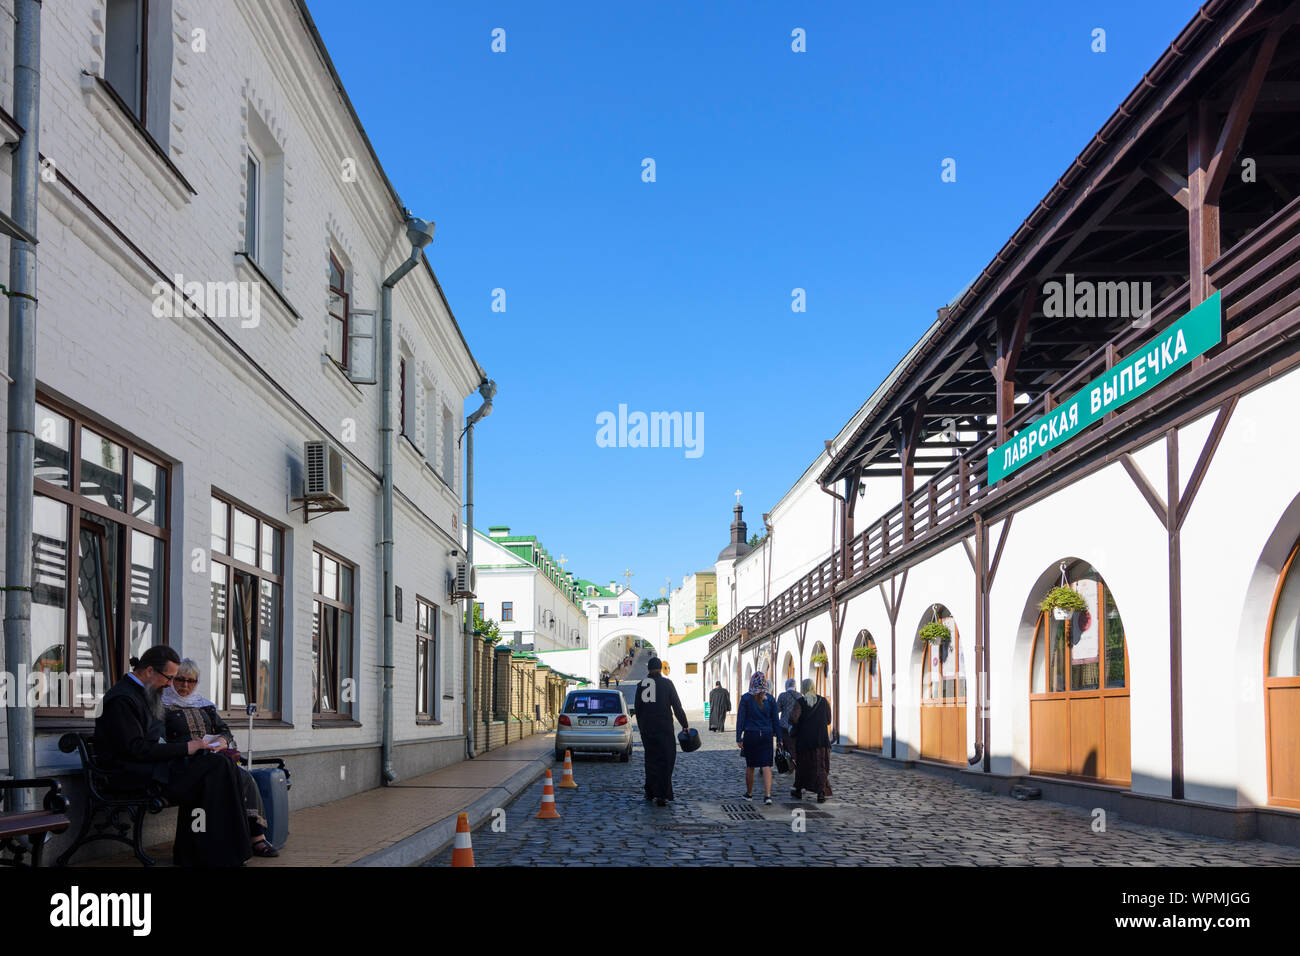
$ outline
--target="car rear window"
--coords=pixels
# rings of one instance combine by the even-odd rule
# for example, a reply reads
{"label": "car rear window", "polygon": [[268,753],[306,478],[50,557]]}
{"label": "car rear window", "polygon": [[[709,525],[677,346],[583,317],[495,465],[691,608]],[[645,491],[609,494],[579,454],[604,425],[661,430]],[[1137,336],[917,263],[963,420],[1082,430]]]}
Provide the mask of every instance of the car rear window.
{"label": "car rear window", "polygon": [[565,705],[565,713],[571,713],[618,714],[622,713],[621,695],[614,693],[578,693],[570,696]]}

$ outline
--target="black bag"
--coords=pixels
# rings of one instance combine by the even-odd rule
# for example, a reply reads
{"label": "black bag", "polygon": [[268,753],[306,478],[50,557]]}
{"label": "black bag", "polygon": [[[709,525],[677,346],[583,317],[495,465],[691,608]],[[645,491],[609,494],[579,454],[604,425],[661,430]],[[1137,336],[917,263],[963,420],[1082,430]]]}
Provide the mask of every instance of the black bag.
{"label": "black bag", "polygon": [[787,774],[791,770],[789,758],[783,746],[778,746],[774,755],[774,761],[778,774]]}
{"label": "black bag", "polygon": [[700,748],[702,743],[697,731],[692,727],[682,731],[678,735],[679,743],[683,752],[687,753],[695,751]]}

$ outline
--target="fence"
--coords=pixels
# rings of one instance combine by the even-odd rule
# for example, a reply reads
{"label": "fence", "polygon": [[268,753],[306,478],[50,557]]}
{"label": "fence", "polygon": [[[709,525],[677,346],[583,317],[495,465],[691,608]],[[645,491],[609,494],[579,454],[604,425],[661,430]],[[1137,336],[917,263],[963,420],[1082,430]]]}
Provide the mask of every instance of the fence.
{"label": "fence", "polygon": [[486,641],[475,641],[474,698],[475,706],[474,737],[476,753],[491,750],[534,734],[553,731],[566,693],[566,681],[532,656],[513,654],[509,647],[497,647]]}

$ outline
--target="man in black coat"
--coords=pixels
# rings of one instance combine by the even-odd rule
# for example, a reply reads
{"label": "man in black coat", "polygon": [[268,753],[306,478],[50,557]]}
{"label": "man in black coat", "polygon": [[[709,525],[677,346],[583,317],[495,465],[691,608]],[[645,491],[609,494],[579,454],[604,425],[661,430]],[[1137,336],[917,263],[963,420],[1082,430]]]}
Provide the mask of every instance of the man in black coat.
{"label": "man in black coat", "polygon": [[104,697],[95,728],[96,752],[109,768],[111,788],[123,790],[140,790],[155,781],[168,801],[179,806],[174,853],[176,865],[239,866],[252,855],[247,819],[243,807],[234,761],[210,751],[202,739],[171,743],[165,742],[161,693],[178,671],[179,657],[173,649],[159,645],[146,650],[140,659],[131,658],[132,671],[113,686]]}
{"label": "man in black coat", "polygon": [[667,801],[673,799],[672,778],[677,748],[676,736],[673,730],[673,716],[685,731],[689,725],[674,685],[670,680],[662,676],[662,664],[660,658],[652,657],[647,664],[647,676],[635,686],[633,712],[636,717],[645,755],[645,800],[654,800],[657,806],[667,806]]}

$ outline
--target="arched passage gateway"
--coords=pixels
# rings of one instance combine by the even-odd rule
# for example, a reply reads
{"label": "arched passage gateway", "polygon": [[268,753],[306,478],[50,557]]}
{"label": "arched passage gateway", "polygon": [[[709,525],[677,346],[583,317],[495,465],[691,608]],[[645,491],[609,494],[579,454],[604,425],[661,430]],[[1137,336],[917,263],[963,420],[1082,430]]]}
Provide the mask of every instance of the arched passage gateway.
{"label": "arched passage gateway", "polygon": [[854,643],[853,652],[857,677],[857,732],[856,739],[858,747],[880,751],[882,747],[881,675],[877,657],[876,643],[866,629],[860,631]]}
{"label": "arched passage gateway", "polygon": [[1087,606],[1081,610],[1062,608],[1039,610],[1032,649],[1029,696],[1030,708],[1031,772],[1061,775],[1125,786],[1130,785],[1130,693],[1125,633],[1120,615],[1110,591],[1095,568],[1075,558],[1061,562],[1061,576],[1030,597],[1032,607],[1037,608],[1054,588],[1067,587]]}
{"label": "arched passage gateway", "polygon": [[784,685],[787,680],[796,679],[795,665],[793,655],[787,651],[784,657],[781,678],[781,689],[784,690]]}
{"label": "arched passage gateway", "polygon": [[1300,548],[1299,542],[1293,550],[1282,572],[1271,610],[1265,661],[1264,695],[1268,764],[1268,786],[1269,802],[1277,806],[1300,808],[1300,749],[1296,742],[1300,739],[1300,568],[1296,558]]}
{"label": "arched passage gateway", "polygon": [[[921,723],[920,750],[922,758],[956,764],[964,764],[966,756],[966,675],[965,648],[955,621],[946,607],[935,603],[918,623],[916,640],[922,644],[922,661],[920,719]],[[927,642],[921,640],[926,625],[941,624],[948,630],[948,637]]]}
{"label": "arched passage gateway", "polygon": [[824,645],[819,641],[814,644],[811,652],[810,661],[815,692],[820,696],[826,697],[827,673],[829,669],[829,659]]}

